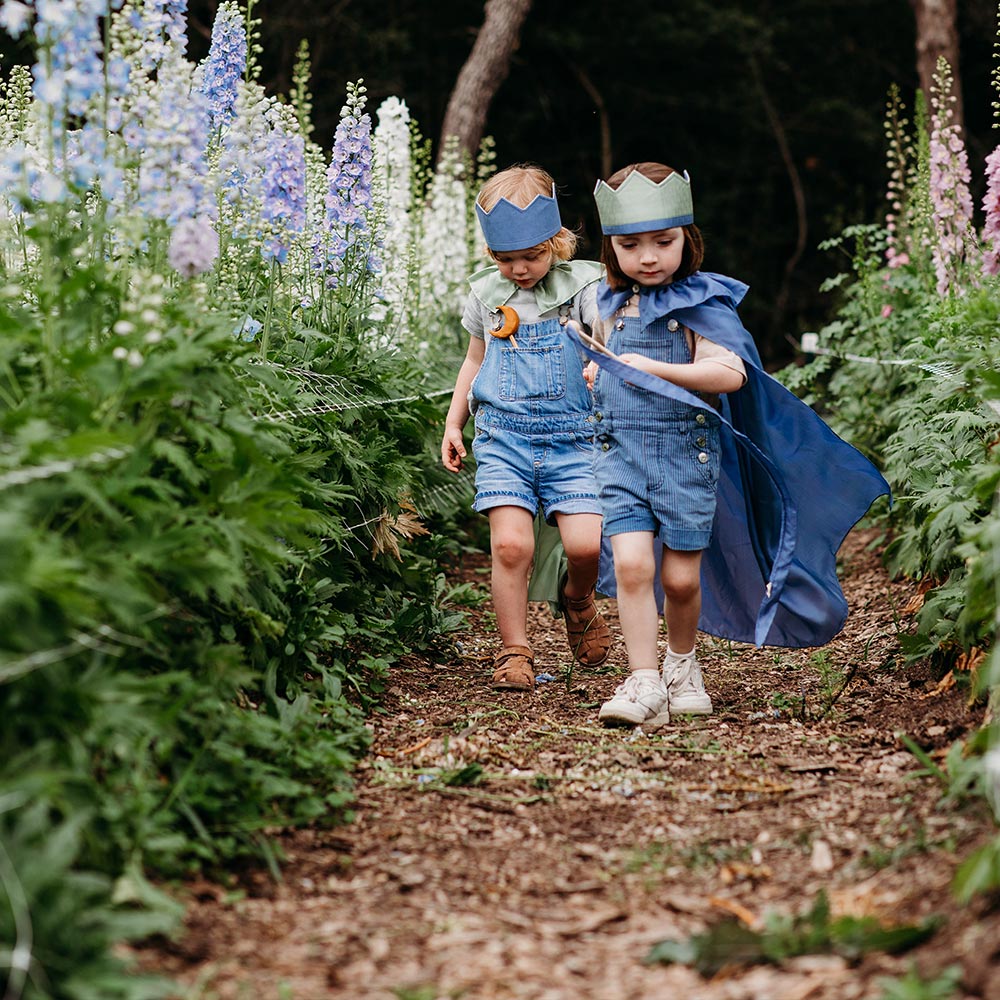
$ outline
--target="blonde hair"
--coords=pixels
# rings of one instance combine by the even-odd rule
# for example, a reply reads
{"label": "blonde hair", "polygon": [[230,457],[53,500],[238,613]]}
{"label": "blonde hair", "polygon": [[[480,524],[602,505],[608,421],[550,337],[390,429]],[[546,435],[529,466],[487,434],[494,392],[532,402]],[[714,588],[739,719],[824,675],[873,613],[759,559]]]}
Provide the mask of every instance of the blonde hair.
{"label": "blonde hair", "polygon": [[[502,198],[521,208],[526,208],[537,195],[551,196],[554,180],[544,169],[531,164],[518,164],[510,167],[494,175],[484,184],[477,197],[477,202],[484,211],[489,212]],[[555,259],[565,261],[572,259],[577,247],[577,235],[564,226],[558,233],[537,245],[550,251]],[[493,252],[487,245],[484,250],[491,259],[496,259]]]}

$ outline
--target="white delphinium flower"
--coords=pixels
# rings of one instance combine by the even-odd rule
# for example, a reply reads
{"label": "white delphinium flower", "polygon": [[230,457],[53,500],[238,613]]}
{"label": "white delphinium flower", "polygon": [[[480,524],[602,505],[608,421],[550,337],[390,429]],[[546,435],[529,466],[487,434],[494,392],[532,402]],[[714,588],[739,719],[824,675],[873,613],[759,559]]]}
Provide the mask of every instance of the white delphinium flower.
{"label": "white delphinium flower", "polygon": [[373,195],[382,225],[379,235],[383,249],[382,297],[386,308],[402,321],[406,317],[403,305],[408,286],[411,261],[411,226],[412,180],[410,140],[410,115],[406,104],[394,96],[383,101],[377,112],[378,124],[374,132]]}
{"label": "white delphinium flower", "polygon": [[33,11],[28,5],[17,0],[5,0],[0,10],[0,25],[12,38],[19,38],[29,26]]}
{"label": "white delphinium flower", "polygon": [[465,297],[466,281],[469,264],[469,196],[465,178],[466,173],[462,158],[454,145],[449,145],[443,152],[429,186],[423,212],[420,269],[421,287],[439,316],[460,316]]}

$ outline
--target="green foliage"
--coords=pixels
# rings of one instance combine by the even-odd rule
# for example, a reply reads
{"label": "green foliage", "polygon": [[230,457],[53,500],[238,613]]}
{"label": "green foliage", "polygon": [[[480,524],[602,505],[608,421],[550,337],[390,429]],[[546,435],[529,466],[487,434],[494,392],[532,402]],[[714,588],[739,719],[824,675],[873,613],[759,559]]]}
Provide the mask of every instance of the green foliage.
{"label": "green foliage", "polygon": [[0,909],[0,985],[7,984],[7,995],[32,1000],[151,1000],[173,994],[169,983],[154,977],[138,976],[109,951],[119,941],[138,939],[169,930],[180,916],[180,906],[152,888],[134,871],[121,877],[115,885],[107,874],[78,867],[90,813],[79,809],[72,818],[54,822],[48,804],[40,799],[16,808],[17,794],[0,794]]}
{"label": "green foliage", "polygon": [[986,892],[995,892],[1000,889],[1000,836],[996,836],[963,860],[956,872],[953,886],[953,890],[960,902],[968,902],[975,895]]}
{"label": "green foliage", "polygon": [[643,960],[648,964],[683,964],[691,966],[706,977],[715,975],[724,968],[763,963],[778,964],[795,956],[811,954],[836,954],[854,962],[870,951],[882,951],[892,954],[904,951],[921,943],[932,935],[940,922],[934,918],[915,925],[883,926],[876,918],[847,916],[832,918],[825,893],[820,892],[806,915],[792,916],[772,913],[766,918],[763,930],[755,930],[736,920],[722,921],[703,933],[694,935],[686,941],[665,940],[656,944]]}
{"label": "green foliage", "polygon": [[882,990],[880,1000],[951,1000],[958,996],[963,971],[959,965],[952,965],[941,971],[940,975],[932,979],[925,979],[912,965],[904,977],[897,979],[882,977],[876,983]]}
{"label": "green foliage", "polygon": [[[359,288],[308,313],[272,283],[272,267],[243,257],[238,284],[164,276],[155,228],[145,255],[93,253],[94,235],[67,206],[35,206],[31,237],[39,266],[0,275],[0,714],[0,846],[9,857],[0,895],[0,941],[21,946],[0,956],[0,966],[32,962],[24,996],[73,1000],[136,1000],[165,994],[163,985],[127,977],[109,951],[114,942],[165,930],[180,916],[144,883],[147,872],[163,879],[252,859],[279,868],[270,832],[287,826],[344,821],[352,798],[351,770],[370,742],[363,714],[379,695],[392,664],[404,653],[439,648],[465,620],[439,569],[444,540],[425,535],[409,499],[425,490],[420,478],[437,408],[421,398],[425,373],[399,355],[375,352]],[[267,312],[267,344],[241,339],[247,309]]]}
{"label": "green foliage", "polygon": [[[1000,474],[996,449],[997,415],[988,403],[998,395],[995,359],[1000,348],[1000,297],[992,284],[976,283],[960,297],[943,300],[930,287],[933,276],[925,262],[914,262],[889,270],[880,265],[885,233],[877,229],[856,227],[844,236],[853,240],[852,275],[839,289],[843,302],[838,317],[818,334],[825,353],[803,368],[786,369],[781,377],[827,417],[832,426],[879,464],[893,489],[893,505],[886,521],[891,536],[886,551],[890,571],[918,579],[931,579],[936,585],[926,598],[916,635],[900,639],[913,659],[987,643],[995,630],[996,570],[991,556],[998,529],[994,497]],[[829,244],[845,251],[844,239]]]}

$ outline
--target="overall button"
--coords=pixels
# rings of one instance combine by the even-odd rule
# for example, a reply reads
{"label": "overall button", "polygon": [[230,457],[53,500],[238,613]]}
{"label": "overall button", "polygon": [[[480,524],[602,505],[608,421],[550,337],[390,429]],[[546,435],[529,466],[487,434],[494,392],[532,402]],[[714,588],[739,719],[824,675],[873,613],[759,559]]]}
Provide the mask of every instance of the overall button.
{"label": "overall button", "polygon": [[703,435],[699,435],[695,440],[696,445],[699,447],[704,447],[707,442],[707,438]]}
{"label": "overall button", "polygon": [[671,332],[676,332],[679,327],[679,324],[677,320],[672,318],[667,321],[667,329]]}
{"label": "overall button", "polygon": [[594,415],[594,419],[599,422],[603,420],[603,413],[601,412],[596,412]]}
{"label": "overall button", "polygon": [[[606,442],[603,442],[601,447],[603,451],[607,451],[610,450],[611,446],[609,442],[605,441]],[[707,456],[706,459],[707,461]]]}
{"label": "overall button", "polygon": [[700,425],[704,425],[707,419],[704,413],[698,413],[695,417],[695,422]]}
{"label": "overall button", "polygon": [[697,457],[699,463],[704,464],[708,463],[709,459],[708,454],[704,452],[700,452]]}

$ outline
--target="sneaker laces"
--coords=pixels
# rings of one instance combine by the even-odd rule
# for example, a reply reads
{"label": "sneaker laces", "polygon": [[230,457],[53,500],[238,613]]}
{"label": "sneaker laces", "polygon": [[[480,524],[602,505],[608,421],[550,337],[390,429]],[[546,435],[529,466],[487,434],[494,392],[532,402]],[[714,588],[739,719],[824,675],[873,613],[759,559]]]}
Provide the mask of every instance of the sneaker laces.
{"label": "sneaker laces", "polygon": [[644,696],[662,694],[659,689],[661,685],[657,678],[640,676],[636,673],[631,673],[627,679],[616,688],[614,697],[622,697],[630,701],[638,703]]}
{"label": "sneaker laces", "polygon": [[699,665],[695,655],[686,656],[668,659],[664,671],[669,676],[665,678],[665,684],[678,693],[690,689],[698,690],[700,686],[698,682]]}

